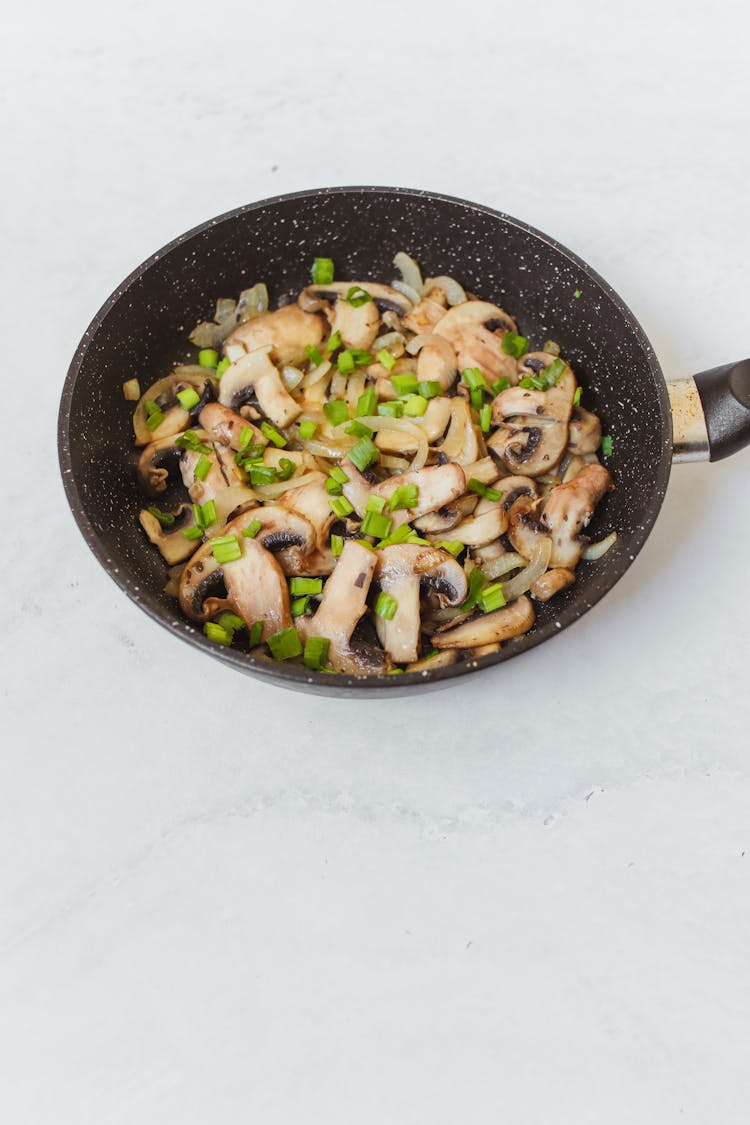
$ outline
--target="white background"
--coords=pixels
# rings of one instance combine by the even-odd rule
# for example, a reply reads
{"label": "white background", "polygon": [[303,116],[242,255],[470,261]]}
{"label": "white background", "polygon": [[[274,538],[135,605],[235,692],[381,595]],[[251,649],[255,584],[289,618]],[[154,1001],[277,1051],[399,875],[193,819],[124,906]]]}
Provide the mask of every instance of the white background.
{"label": "white background", "polygon": [[681,376],[749,354],[750,186],[748,20],[746,3],[379,3],[18,3],[4,21],[2,206],[3,510],[2,750],[0,763],[0,1117],[6,1125],[444,1124],[657,1125],[747,1122],[750,1093],[747,1048],[750,1018],[749,521],[750,452],[723,463],[675,468],[662,516],[640,558],[603,604],[557,640],[516,661],[441,693],[394,702],[330,701],[286,693],[229,671],[165,634],[121,594],[88,552],[65,505],[55,458],[55,413],[68,361],[92,314],[126,273],[171,237],[221,211],[278,192],[331,184],[382,183],[435,189],[501,208],[558,237],[605,274],[639,315],[668,375]]}

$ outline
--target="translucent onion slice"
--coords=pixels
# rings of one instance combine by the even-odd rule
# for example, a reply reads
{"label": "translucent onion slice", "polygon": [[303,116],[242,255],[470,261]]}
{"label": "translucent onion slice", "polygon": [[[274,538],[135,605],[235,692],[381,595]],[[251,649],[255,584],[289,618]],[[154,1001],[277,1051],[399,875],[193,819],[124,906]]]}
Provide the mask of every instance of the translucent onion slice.
{"label": "translucent onion slice", "polygon": [[307,388],[316,384],[331,372],[331,362],[326,360],[306,374],[301,381],[301,387]]}
{"label": "translucent onion slice", "polygon": [[503,594],[508,602],[512,601],[528,591],[533,583],[544,574],[547,569],[552,549],[552,542],[550,538],[540,538],[535,544],[530,561],[525,568],[506,583],[503,583]]}
{"label": "translucent onion slice", "polygon": [[377,337],[374,341],[370,349],[372,353],[376,355],[379,350],[386,348],[396,358],[400,358],[404,353],[406,342],[404,335],[398,331],[389,331]]}
{"label": "translucent onion slice", "polygon": [[395,472],[403,472],[407,470],[410,464],[408,460],[400,457],[387,454],[381,454],[380,463],[383,467],[391,469]]}
{"label": "translucent onion slice", "polygon": [[583,550],[581,557],[585,560],[592,561],[599,559],[610,550],[617,540],[617,532],[613,531],[609,536],[597,542],[591,544]]}
{"label": "translucent onion slice", "polygon": [[402,283],[409,287],[418,294],[422,294],[423,284],[423,280],[420,268],[415,259],[403,251],[399,251],[394,257],[393,264],[401,273]]}
{"label": "translucent onion slice", "polygon": [[266,311],[269,304],[268,291],[265,283],[260,282],[241,292],[237,306],[236,313],[238,323],[242,324]]}
{"label": "translucent onion slice", "polygon": [[434,287],[440,287],[445,293],[449,305],[454,306],[467,302],[467,296],[462,286],[454,279],[448,276],[439,276],[434,278],[428,278],[424,283],[424,292],[429,293],[430,289]]}
{"label": "translucent onion slice", "polygon": [[411,286],[397,280],[392,283],[392,288],[403,294],[405,296],[415,305],[419,303],[420,299],[420,293]]}
{"label": "translucent onion slice", "polygon": [[324,438],[313,438],[302,443],[305,449],[316,457],[337,461],[342,458],[355,443],[356,439],[349,435],[345,435],[341,440],[328,440]]}
{"label": "translucent onion slice", "polygon": [[304,378],[304,374],[299,368],[288,365],[284,365],[281,370],[281,375],[283,383],[288,390],[293,390],[301,384]]}
{"label": "translucent onion slice", "polygon": [[[375,432],[386,430],[396,430],[409,435],[415,441],[416,453],[410,464],[410,469],[419,469],[425,465],[429,449],[427,439],[423,431],[406,418],[395,418],[376,416],[366,416],[357,420]],[[350,423],[348,421],[335,428],[338,431],[343,432],[344,427]]]}
{"label": "translucent onion slice", "polygon": [[264,501],[276,499],[287,491],[293,488],[298,488],[319,480],[319,475],[317,471],[312,471],[299,476],[294,476],[286,481],[280,481],[272,484],[261,486],[256,486],[255,491],[259,499]]}
{"label": "translucent onion slice", "polygon": [[484,573],[488,579],[495,580],[512,571],[527,567],[527,560],[518,553],[506,552],[496,558],[488,561],[483,561],[481,565]]}

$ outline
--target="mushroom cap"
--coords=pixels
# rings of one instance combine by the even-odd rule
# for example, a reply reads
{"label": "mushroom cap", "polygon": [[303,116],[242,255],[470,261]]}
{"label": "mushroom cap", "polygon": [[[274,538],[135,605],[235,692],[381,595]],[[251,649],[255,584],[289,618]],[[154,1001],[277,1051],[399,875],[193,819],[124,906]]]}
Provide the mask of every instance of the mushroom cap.
{"label": "mushroom cap", "polygon": [[[273,360],[279,365],[295,365],[306,361],[307,355],[305,349],[308,345],[316,346],[323,340],[324,324],[320,317],[304,311],[296,304],[291,304],[274,311],[261,314],[234,329],[226,339],[225,350],[230,357],[241,347],[245,352],[252,352],[260,348],[271,348]],[[226,373],[221,380],[222,386]]]}
{"label": "mushroom cap", "polygon": [[212,439],[237,451],[240,447],[240,438],[244,431],[249,429],[252,434],[252,444],[268,445],[268,440],[261,430],[229,407],[218,402],[210,402],[200,411],[199,418],[200,425],[209,433]]}
{"label": "mushroom cap", "polygon": [[376,629],[382,645],[394,660],[408,663],[417,660],[421,627],[420,592],[423,585],[428,586],[437,593],[443,605],[457,605],[465,598],[467,590],[466,576],[463,568],[450,553],[438,548],[415,544],[398,544],[378,550],[375,577],[383,591],[389,594],[397,603],[396,612],[390,620],[376,616]]}
{"label": "mushroom cap", "polygon": [[553,544],[549,567],[576,568],[584,544],[580,537],[581,531],[588,525],[596,506],[612,485],[611,475],[605,467],[598,463],[592,463],[587,465],[571,480],[552,489],[546,501],[540,525],[549,530]]}
{"label": "mushroom cap", "polygon": [[601,443],[601,424],[598,416],[579,406],[574,406],[569,423],[568,451],[575,456],[583,456],[587,454],[596,453]]}
{"label": "mushroom cap", "polygon": [[482,499],[476,506],[471,517],[455,526],[451,532],[454,537],[468,547],[482,547],[497,540],[508,528],[508,513],[501,500],[497,501]]}
{"label": "mushroom cap", "polygon": [[[417,368],[417,378],[422,381],[438,381],[444,391],[448,390],[454,382],[458,373],[456,353],[449,340],[440,334],[436,332],[427,336],[418,353]],[[439,401],[435,399],[430,401]]]}
{"label": "mushroom cap", "polygon": [[231,600],[227,595],[222,567],[214,558],[211,547],[211,542],[207,541],[200,545],[184,568],[179,581],[178,598],[183,612],[194,621],[205,622],[217,613],[233,608]]}
{"label": "mushroom cap", "polygon": [[397,290],[385,284],[367,281],[340,281],[327,284],[311,285],[302,290],[298,298],[300,308],[310,311],[315,311],[325,308],[326,302],[335,301],[345,303],[346,294],[354,287],[366,291],[372,298],[372,303],[393,310],[400,316],[406,315],[413,307],[412,301]]}
{"label": "mushroom cap", "polygon": [[[182,406],[176,397],[177,391],[191,387],[199,391],[204,389],[207,383],[215,388],[216,381],[207,368],[177,367],[171,374],[153,383],[141,396],[135,408],[132,419],[136,446],[143,446],[180,433],[190,425],[190,414]],[[147,425],[145,403],[149,401],[159,402],[160,399],[164,404],[164,420],[152,431]]]}
{"label": "mushroom cap", "polygon": [[[301,412],[301,406],[293,399],[284,386],[281,376],[269,357],[270,347],[265,346],[242,356],[223,373],[219,388],[219,403],[236,410],[254,394],[262,411],[274,424],[283,428],[291,423]],[[260,318],[247,323],[256,324]]]}
{"label": "mushroom cap", "polygon": [[[567,366],[556,385],[544,391],[512,387],[498,394],[493,403],[492,418],[498,429],[487,442],[488,447],[501,457],[510,471],[521,472],[531,478],[550,471],[560,460],[568,443],[568,423],[573,405],[576,383],[572,371]],[[536,364],[528,373],[545,368],[557,358],[548,353],[538,352],[524,358]]]}
{"label": "mushroom cap", "polygon": [[180,467],[183,450],[175,444],[177,433],[159,439],[150,443],[143,448],[140,454],[137,466],[137,476],[142,489],[149,497],[155,497],[166,490],[170,469]]}
{"label": "mushroom cap", "polygon": [[481,301],[467,301],[449,309],[434,327],[434,334],[445,337],[450,343],[457,357],[458,368],[476,367],[493,378],[506,376],[513,382],[517,381],[516,361],[502,350],[502,336],[508,331],[517,332],[516,324],[506,311],[492,303]]}
{"label": "mushroom cap", "polygon": [[275,556],[257,540],[243,537],[241,541],[242,557],[223,565],[224,579],[229,597],[235,610],[250,627],[260,620],[263,624],[261,642],[278,631],[292,626],[289,592],[285,575]]}
{"label": "mushroom cap", "polygon": [[175,517],[174,524],[168,528],[163,527],[157,518],[147,509],[142,509],[139,513],[139,521],[150,542],[157,547],[165,562],[170,566],[183,562],[194,553],[198,545],[198,541],[188,539],[182,532],[194,524],[192,505],[182,504],[172,513]]}
{"label": "mushroom cap", "polygon": [[394,528],[447,506],[463,494],[466,486],[466,476],[460,465],[453,463],[447,463],[442,465],[430,466],[393,476],[370,489],[370,494],[389,500],[398,487],[416,485],[418,489],[417,503],[413,508],[397,510],[389,513],[393,521]]}
{"label": "mushroom cap", "polygon": [[500,643],[513,637],[526,633],[534,623],[535,617],[533,606],[528,597],[523,595],[506,606],[487,614],[477,616],[447,631],[433,635],[432,642],[437,649],[465,649]]}
{"label": "mushroom cap", "polygon": [[276,504],[248,509],[228,523],[222,534],[234,534],[241,538],[246,538],[242,532],[254,522],[262,524],[253,539],[267,550],[279,554],[279,564],[284,573],[299,574],[304,568],[304,560],[316,549],[316,532],[310,521],[297,511]]}

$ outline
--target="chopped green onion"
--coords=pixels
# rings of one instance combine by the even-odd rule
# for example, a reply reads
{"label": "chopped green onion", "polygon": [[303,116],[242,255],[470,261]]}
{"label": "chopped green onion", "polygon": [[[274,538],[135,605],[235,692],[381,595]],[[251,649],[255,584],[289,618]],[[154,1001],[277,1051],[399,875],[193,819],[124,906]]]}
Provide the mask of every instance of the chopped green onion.
{"label": "chopped green onion", "polygon": [[528,350],[528,339],[521,335],[516,334],[511,331],[507,331],[502,335],[501,345],[503,352],[508,355],[517,358],[521,358]]}
{"label": "chopped green onion", "polygon": [[240,432],[239,441],[239,448],[244,451],[252,444],[257,432],[253,427],[245,425]]}
{"label": "chopped green onion", "polygon": [[325,487],[328,494],[334,496],[340,496],[343,490],[341,484],[329,475],[325,482]]}
{"label": "chopped green onion", "polygon": [[419,394],[411,394],[406,397],[404,403],[404,414],[409,417],[420,417],[427,411],[428,400]]}
{"label": "chopped green onion", "polygon": [[290,608],[292,617],[296,617],[304,615],[306,613],[310,600],[310,596],[306,595],[292,600]]}
{"label": "chopped green onion", "polygon": [[503,493],[496,490],[490,487],[476,478],[470,478],[466,486],[468,490],[486,499],[497,502],[502,499]]}
{"label": "chopped green onion", "polygon": [[203,516],[202,509],[201,505],[193,503],[192,507],[194,518],[196,525],[202,528],[205,526]]}
{"label": "chopped green onion", "polygon": [[175,445],[179,448],[201,453],[208,454],[212,452],[211,447],[203,443],[197,433],[191,429],[187,429],[175,439]]}
{"label": "chopped green onion", "polygon": [[277,478],[277,472],[273,467],[261,465],[251,465],[249,469],[250,485],[262,487],[276,482]]}
{"label": "chopped green onion", "polygon": [[300,655],[304,650],[299,636],[294,626],[279,631],[268,637],[267,643],[273,657],[278,660],[286,660]]}
{"label": "chopped green onion", "polygon": [[289,584],[290,593],[294,595],[313,594],[317,594],[321,592],[323,587],[323,582],[322,578],[292,577]]}
{"label": "chopped green onion", "polygon": [[350,425],[345,428],[345,433],[358,437],[365,437],[372,438],[374,431],[364,424],[354,420]]}
{"label": "chopped green onion", "polygon": [[376,357],[379,363],[389,371],[392,371],[396,363],[396,358],[385,348],[383,348],[378,352]]}
{"label": "chopped green onion", "polygon": [[326,662],[328,657],[330,642],[329,638],[319,637],[309,637],[305,644],[303,659],[306,667],[312,670],[321,670]]}
{"label": "chopped green onion", "polygon": [[342,536],[333,533],[330,538],[331,540],[331,552],[333,557],[335,558],[340,556],[343,550],[344,540]]}
{"label": "chopped green onion", "polygon": [[608,457],[612,456],[613,450],[613,438],[609,435],[604,435],[601,440],[601,449],[604,456]]}
{"label": "chopped green onion", "polygon": [[480,427],[483,433],[488,433],[491,427],[492,415],[492,405],[488,403],[482,405],[479,412]]}
{"label": "chopped green onion", "polygon": [[388,536],[391,530],[393,522],[391,518],[382,514],[372,511],[366,511],[361,527],[362,533],[380,539]]}
{"label": "chopped green onion", "polygon": [[242,535],[247,538],[254,539],[263,526],[262,522],[257,519],[253,519],[242,531]]}
{"label": "chopped green onion", "polygon": [[362,437],[348,453],[349,460],[353,463],[360,472],[364,472],[368,466],[378,461],[380,454],[377,447],[369,437]]}
{"label": "chopped green onion", "polygon": [[399,544],[407,541],[414,532],[407,522],[400,525],[385,539],[377,544],[379,549],[387,546]]}
{"label": "chopped green onion", "polygon": [[316,433],[317,425],[310,420],[304,420],[299,423],[299,438],[304,441],[312,439]]}
{"label": "chopped green onion", "polygon": [[204,633],[208,639],[225,646],[229,646],[232,642],[233,638],[233,632],[226,629],[217,623],[207,621],[204,625]]}
{"label": "chopped green onion", "polygon": [[501,377],[492,384],[490,389],[493,396],[497,395],[510,387],[510,379],[506,377]]}
{"label": "chopped green onion", "polygon": [[488,389],[486,380],[483,374],[479,368],[467,368],[462,371],[462,377],[465,383],[471,390],[480,389]]}
{"label": "chopped green onion", "polygon": [[211,526],[217,519],[216,505],[214,499],[210,499],[201,506],[201,523],[204,528]]}
{"label": "chopped green onion", "polygon": [[341,346],[342,340],[341,334],[339,330],[336,330],[329,338],[326,344],[326,350],[328,354],[330,354]]}
{"label": "chopped green onion", "polygon": [[400,668],[391,668],[386,673],[387,675],[391,675],[404,674],[404,669]]}
{"label": "chopped green onion", "polygon": [[341,496],[329,500],[329,504],[332,510],[339,518],[343,518],[351,514],[355,509],[345,497]]}
{"label": "chopped green onion", "polygon": [[211,468],[211,461],[205,454],[201,454],[198,461],[195,466],[194,471],[194,477],[199,480],[204,481]]}
{"label": "chopped green onion", "polygon": [[419,393],[425,398],[429,400],[442,394],[443,389],[439,381],[435,380],[431,380],[427,381],[421,381],[418,383]]}
{"label": "chopped green onion", "polygon": [[574,394],[573,400],[573,404],[576,406],[580,405],[582,394],[582,387],[578,386]]}
{"label": "chopped green onion", "polygon": [[484,400],[484,392],[480,387],[471,389],[469,395],[471,404],[474,409],[478,411],[481,410]]}
{"label": "chopped green onion", "polygon": [[367,501],[366,510],[368,512],[382,513],[386,506],[387,502],[385,497],[372,494]]}
{"label": "chopped green onion", "polygon": [[265,421],[261,423],[261,432],[278,448],[284,448],[287,444],[287,439],[272,425]]}
{"label": "chopped green onion", "polygon": [[146,414],[146,424],[150,431],[154,431],[164,420],[164,416],[161,410],[155,401],[147,399],[144,405]]}
{"label": "chopped green onion", "polygon": [[156,506],[150,506],[147,510],[151,515],[155,517],[163,529],[164,528],[171,527],[174,523],[176,517],[171,513],[162,511]]}
{"label": "chopped green onion", "polygon": [[200,397],[193,387],[189,387],[175,393],[177,398],[184,410],[189,411],[200,402]]}
{"label": "chopped green onion", "polygon": [[436,547],[447,551],[455,557],[458,557],[465,549],[465,544],[459,541],[438,541],[435,545]]}
{"label": "chopped green onion", "polygon": [[484,498],[493,502],[498,502],[503,498],[504,493],[488,486],[486,486],[484,494]]}
{"label": "chopped green onion", "polygon": [[344,299],[352,306],[357,308],[372,301],[372,296],[360,286],[354,285],[349,288]]}
{"label": "chopped green onion", "polygon": [[344,400],[336,399],[324,404],[323,409],[326,418],[332,426],[336,426],[348,420],[350,416],[348,405]]}
{"label": "chopped green onion", "polygon": [[488,613],[507,605],[501,582],[495,584],[486,586],[477,593],[477,602],[480,608],[484,613]]}
{"label": "chopped green onion", "polygon": [[224,357],[219,363],[216,369],[216,376],[219,380],[224,373],[229,367],[231,365],[231,361],[228,357]]}
{"label": "chopped green onion", "polygon": [[320,366],[324,361],[321,353],[317,347],[313,345],[307,345],[304,349],[309,359],[314,365],[316,367]]}
{"label": "chopped green onion", "polygon": [[531,390],[535,389],[535,380],[528,376],[524,376],[519,382],[518,386],[525,390]]}
{"label": "chopped green onion", "polygon": [[369,351],[361,349],[351,349],[351,353],[353,357],[356,366],[366,366],[372,363],[373,357]]}
{"label": "chopped green onion", "polygon": [[203,349],[199,351],[198,360],[199,365],[209,368],[217,368],[219,361],[219,357],[217,351],[213,349]]}
{"label": "chopped green onion", "polygon": [[242,551],[239,540],[236,535],[232,534],[224,536],[216,537],[211,542],[212,553],[215,559],[219,564],[223,564],[238,560],[242,557]]}
{"label": "chopped green onion", "polygon": [[389,510],[392,511],[403,509],[409,509],[417,506],[419,495],[419,485],[404,485],[396,488],[389,500]]}
{"label": "chopped green onion", "polygon": [[545,381],[547,387],[551,387],[557,384],[564,373],[567,365],[562,359],[556,357],[539,376]]}
{"label": "chopped green onion", "polygon": [[398,602],[384,591],[380,591],[375,606],[375,613],[385,620],[392,620],[398,608]]}
{"label": "chopped green onion", "polygon": [[203,528],[197,523],[189,528],[183,530],[182,533],[185,538],[192,541],[202,537],[203,533]]}
{"label": "chopped green onion", "polygon": [[326,285],[331,283],[334,278],[334,267],[333,260],[329,258],[320,258],[316,257],[311,268],[311,275],[313,283],[317,285]]}
{"label": "chopped green onion", "polygon": [[391,382],[394,389],[399,396],[404,396],[408,394],[416,394],[419,390],[419,384],[414,374],[409,372],[401,374],[391,375]]}
{"label": "chopped green onion", "polygon": [[574,292],[573,296],[575,297],[573,298],[580,298],[582,294],[582,290],[581,290],[577,288]]}
{"label": "chopped green onion", "polygon": [[336,481],[341,484],[347,483],[350,479],[344,470],[339,466],[334,466],[330,471],[330,476]]}
{"label": "chopped green onion", "polygon": [[347,375],[354,371],[355,365],[353,354],[349,348],[339,353],[337,360],[338,371],[342,374]]}
{"label": "chopped green onion", "polygon": [[239,616],[230,612],[225,612],[219,617],[218,624],[228,631],[235,632],[240,630],[246,628],[246,622]]}
{"label": "chopped green onion", "polygon": [[404,413],[404,404],[400,401],[379,403],[377,410],[378,415],[386,417],[402,417]]}
{"label": "chopped green onion", "polygon": [[378,397],[374,387],[369,387],[357,400],[355,415],[361,417],[374,415],[377,409]]}
{"label": "chopped green onion", "polygon": [[460,608],[462,613],[467,613],[474,609],[477,603],[477,597],[479,592],[486,584],[488,580],[480,568],[474,568],[468,576],[468,591],[466,600],[462,604]]}
{"label": "chopped green onion", "polygon": [[290,458],[281,458],[276,469],[277,479],[280,481],[284,481],[288,480],[294,475],[297,466],[295,464]]}
{"label": "chopped green onion", "polygon": [[250,649],[257,647],[261,641],[263,630],[263,623],[260,621],[254,623],[252,627],[249,631],[248,641],[248,645]]}

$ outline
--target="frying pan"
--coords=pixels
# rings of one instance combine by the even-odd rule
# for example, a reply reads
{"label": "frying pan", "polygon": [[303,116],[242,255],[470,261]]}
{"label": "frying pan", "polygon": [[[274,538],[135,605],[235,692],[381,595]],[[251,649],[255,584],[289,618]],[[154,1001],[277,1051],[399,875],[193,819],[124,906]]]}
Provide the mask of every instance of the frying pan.
{"label": "frying pan", "polygon": [[[307,191],[263,200],[213,219],[171,242],[136,269],[107,300],[89,326],[71,362],[59,411],[59,458],[68,501],[86,542],[112,578],[142,609],[172,633],[236,669],[299,690],[345,695],[423,690],[508,660],[559,633],[596,604],[613,586],[636,558],[660,511],[673,459],[719,459],[750,443],[750,360],[721,367],[668,387],[647,337],[626,304],[590,266],[551,238],[502,213],[461,200],[427,192],[391,188],[357,187]],[[536,605],[537,622],[530,632],[505,644],[499,653],[428,672],[369,679],[311,672],[305,668],[253,658],[239,647],[225,648],[210,642],[164,593],[165,565],[140,529],[137,516],[143,501],[135,479],[130,405],[123,400],[121,382],[137,374],[144,386],[168,373],[176,361],[190,358],[186,335],[197,322],[211,316],[218,296],[233,296],[256,280],[265,280],[276,301],[295,295],[308,283],[311,260],[316,256],[333,257],[340,278],[389,280],[394,274],[392,258],[404,249],[420,263],[426,276],[450,274],[481,298],[506,307],[535,346],[554,338],[583,385],[586,406],[601,417],[604,432],[612,435],[613,453],[607,462],[617,486],[600,505],[588,532],[595,538],[617,529],[617,544],[599,561],[579,564],[576,583],[549,602]]]}

